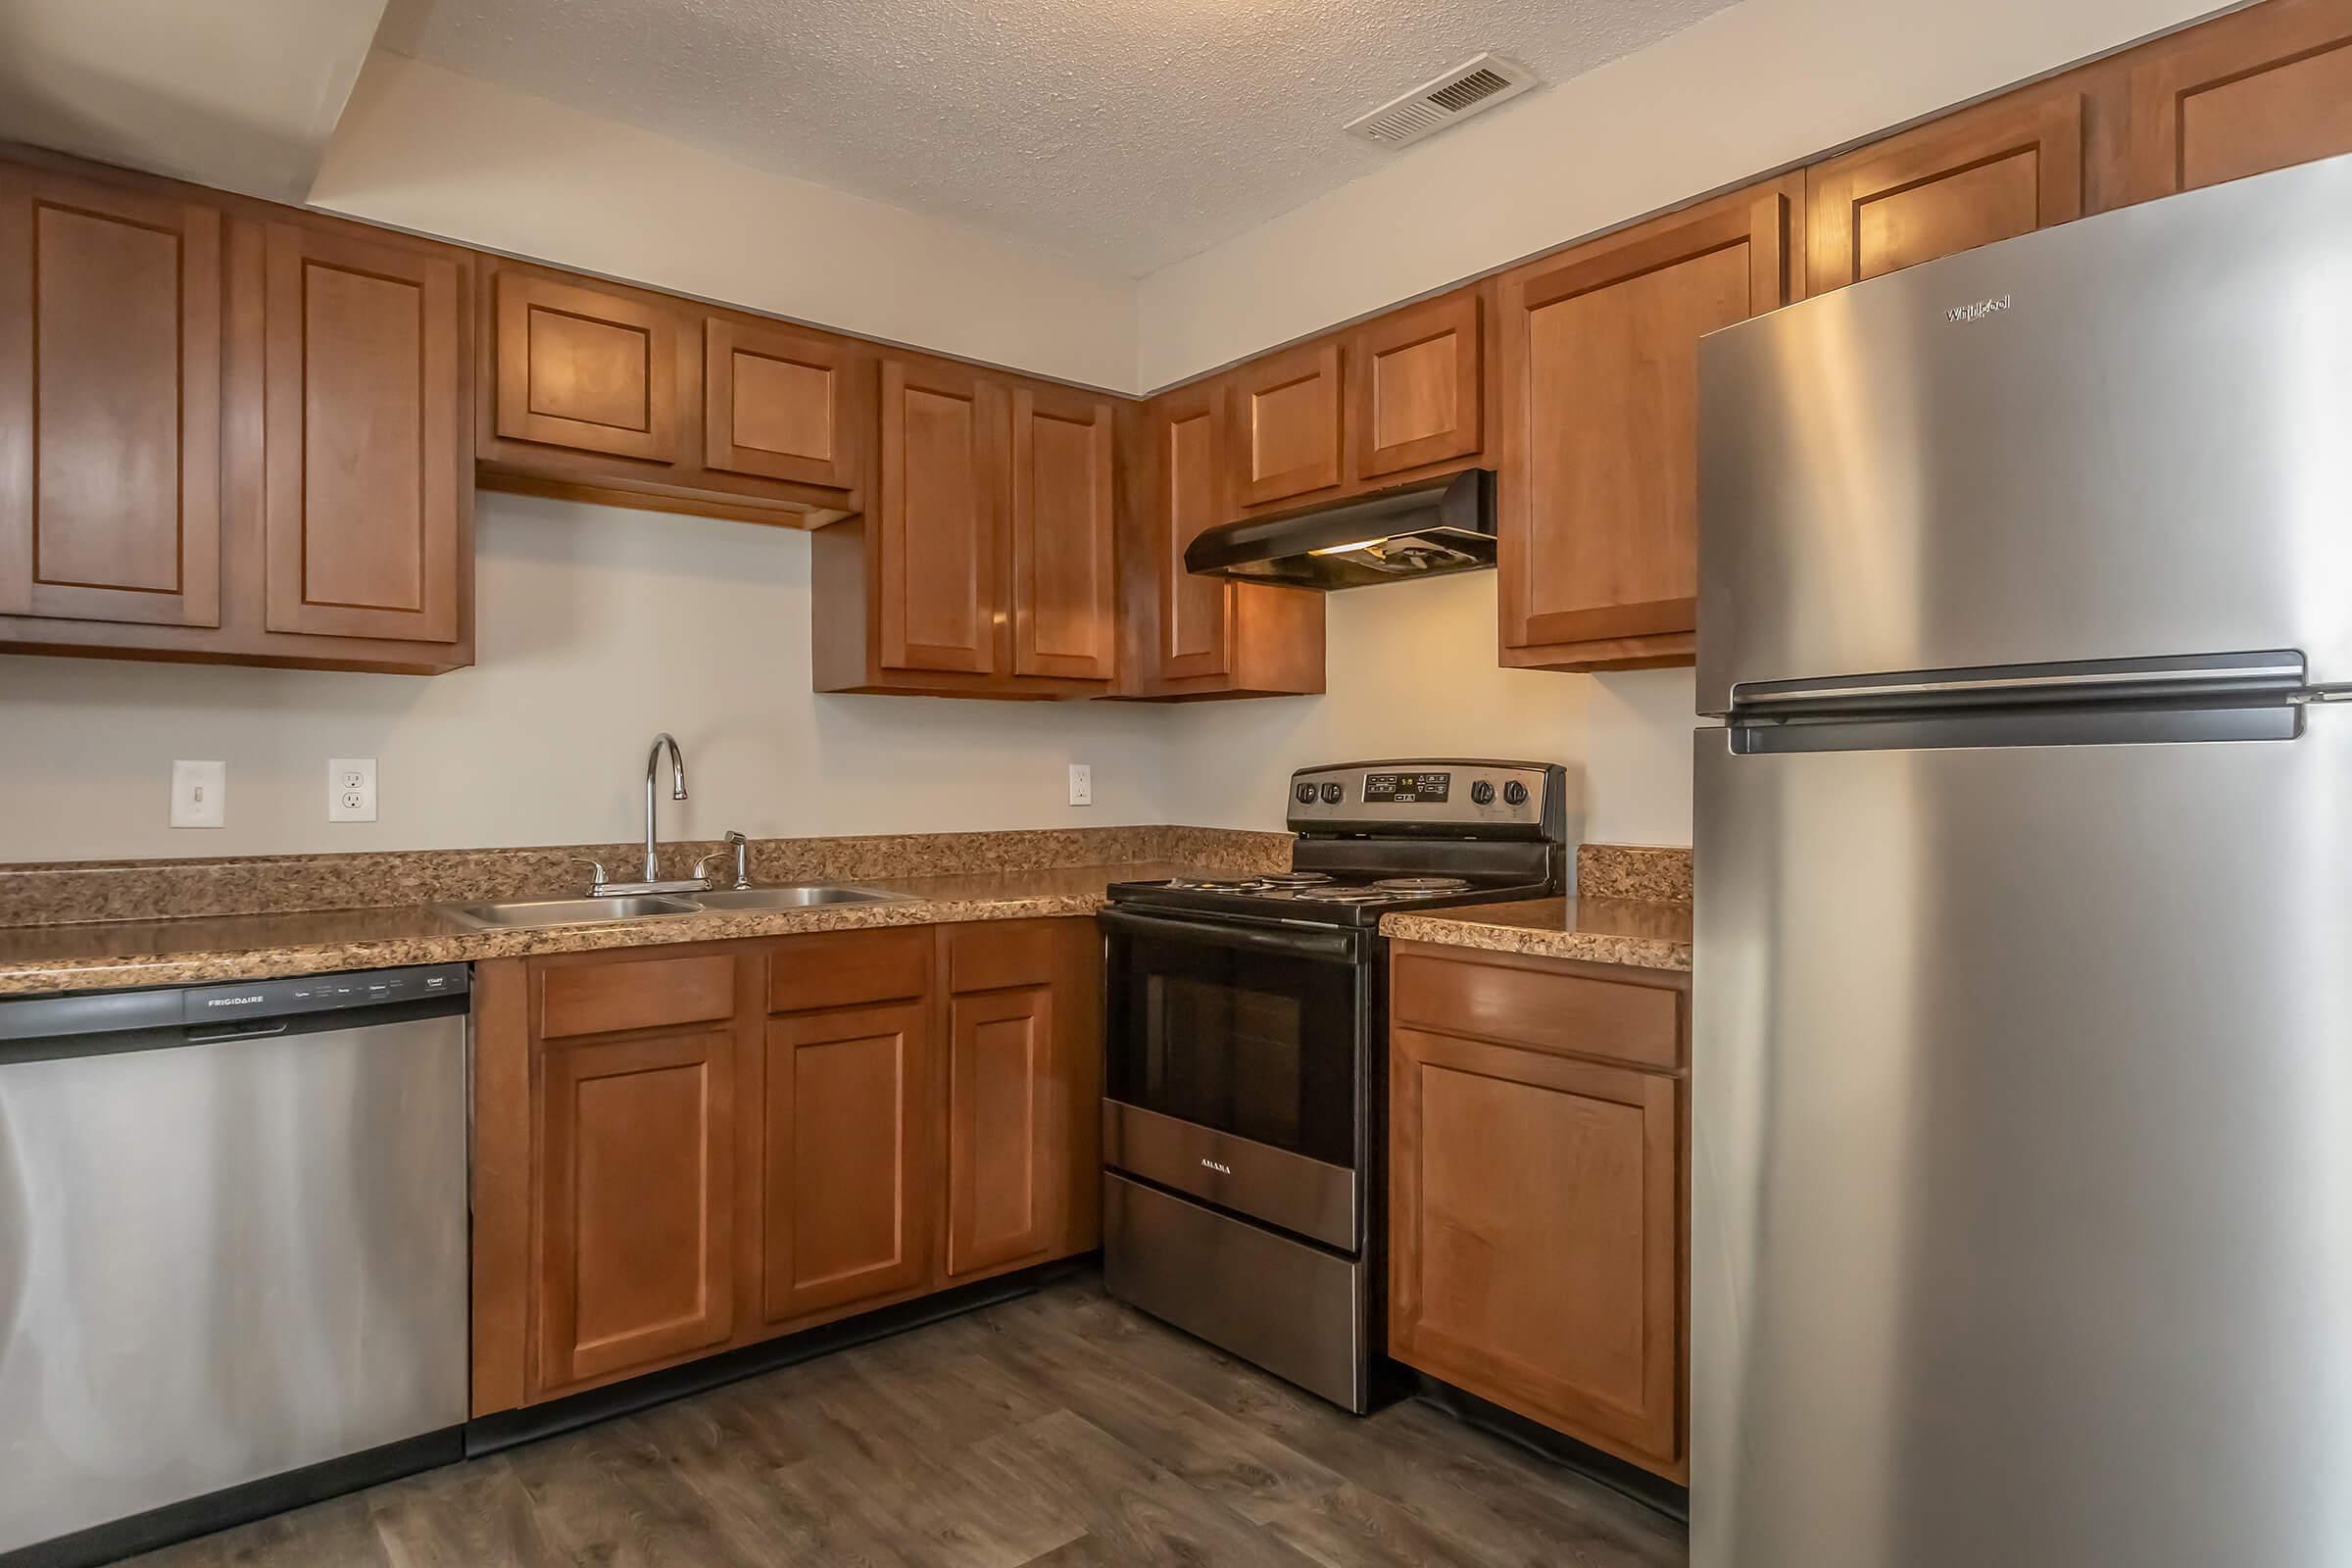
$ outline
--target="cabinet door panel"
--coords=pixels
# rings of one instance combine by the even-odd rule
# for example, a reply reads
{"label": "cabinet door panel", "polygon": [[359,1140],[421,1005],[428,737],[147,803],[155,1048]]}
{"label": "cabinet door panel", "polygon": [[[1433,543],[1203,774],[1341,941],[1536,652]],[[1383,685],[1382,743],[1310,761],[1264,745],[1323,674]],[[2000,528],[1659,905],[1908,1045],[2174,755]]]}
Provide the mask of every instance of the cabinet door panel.
{"label": "cabinet door panel", "polygon": [[1392,312],[1358,328],[1350,348],[1351,416],[1355,426],[1356,476],[1367,480],[1409,468],[1474,455],[1482,445],[1482,300],[1474,290]]}
{"label": "cabinet door panel", "polygon": [[1046,1254],[1058,1231],[1057,1195],[1062,1189],[1060,1137],[1054,1112],[1053,992],[1046,986],[954,998],[951,1002],[947,1274],[951,1278]]}
{"label": "cabinet door panel", "polygon": [[845,489],[857,484],[859,444],[853,416],[853,384],[859,359],[848,342],[770,324],[712,317],[705,322],[706,425],[705,464],[710,469]]}
{"label": "cabinet door panel", "polygon": [[762,1158],[763,1315],[771,1325],[848,1303],[915,1289],[928,1275],[931,1151],[924,1125],[931,1076],[927,1004],[808,1013],[770,1021],[765,1036]]}
{"label": "cabinet door panel", "polygon": [[540,1388],[546,1390],[643,1367],[726,1341],[731,1331],[733,1034],[720,1030],[550,1047],[543,1063]]}
{"label": "cabinet door panel", "polygon": [[1342,477],[1342,347],[1335,339],[1300,347],[1243,368],[1231,382],[1234,457],[1238,463],[1237,500],[1242,507],[1268,505],[1340,484]]}
{"label": "cabinet door panel", "polygon": [[1793,203],[1779,185],[1707,205],[1508,273],[1502,281],[1502,481],[1499,497],[1500,624],[1505,662],[1574,664],[1581,644],[1691,631],[1695,624],[1697,346],[1704,333],[1788,302]]}
{"label": "cabinet door panel", "polygon": [[1107,680],[1114,674],[1116,624],[1112,500],[1114,452],[1111,406],[1103,401],[1019,388],[1013,397],[1011,519],[1014,673]]}
{"label": "cabinet door panel", "polygon": [[1233,585],[1225,578],[1192,575],[1184,567],[1184,551],[1200,533],[1224,521],[1225,424],[1217,393],[1213,389],[1171,393],[1154,411],[1152,436],[1156,446],[1156,494],[1152,497],[1157,527],[1161,675],[1171,680],[1230,674]]}
{"label": "cabinet door panel", "polygon": [[30,171],[0,172],[0,613],[191,626],[220,625],[221,222],[212,208]]}
{"label": "cabinet door panel", "polygon": [[2072,87],[2015,94],[1902,133],[1816,166],[1807,172],[1811,291],[1819,293],[1936,258],[2071,220],[2082,215],[2083,144],[2082,94]]}
{"label": "cabinet door panel", "polygon": [[1523,1414],[1617,1451],[1672,1466],[1682,1456],[1678,1386],[1681,1361],[1680,1082],[1672,1078],[1402,1029],[1395,1031],[1392,1060],[1392,1353]]}
{"label": "cabinet door panel", "polygon": [[1009,441],[1004,384],[963,368],[890,359],[882,367],[879,581],[882,662],[888,668],[987,674],[1001,669],[999,615]]}
{"label": "cabinet door panel", "polygon": [[665,302],[567,283],[513,268],[501,268],[495,281],[495,429],[498,436],[568,449],[669,464],[677,459],[677,311]]}
{"label": "cabinet door panel", "polygon": [[2352,152],[2352,6],[2341,0],[2272,0],[2138,50],[2129,80],[2130,149],[2126,195],[2142,200]]}
{"label": "cabinet door panel", "polygon": [[266,428],[266,624],[272,631],[446,643],[458,635],[460,560],[471,475],[462,385],[461,271],[453,255],[275,222],[268,231],[264,335]]}

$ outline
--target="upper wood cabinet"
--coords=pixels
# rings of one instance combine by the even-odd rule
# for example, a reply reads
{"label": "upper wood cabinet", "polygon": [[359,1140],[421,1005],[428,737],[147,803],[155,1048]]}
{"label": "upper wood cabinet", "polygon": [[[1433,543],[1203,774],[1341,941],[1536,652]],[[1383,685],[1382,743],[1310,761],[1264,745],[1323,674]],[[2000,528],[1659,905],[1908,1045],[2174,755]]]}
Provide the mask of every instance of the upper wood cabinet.
{"label": "upper wood cabinet", "polygon": [[2352,151],[2352,4],[2345,0],[2270,0],[2142,47],[2126,58],[2128,136],[2120,199],[2141,201]]}
{"label": "upper wood cabinet", "polygon": [[1684,1076],[1688,985],[1681,976],[1399,944],[1394,977],[1390,1102],[1391,1353],[1400,1360],[1674,1481],[1686,1479],[1688,1103]]}
{"label": "upper wood cabinet", "polygon": [[223,220],[218,209],[172,194],[126,190],[28,169],[0,171],[0,614],[217,628],[220,622],[220,489]]}
{"label": "upper wood cabinet", "polygon": [[270,631],[447,643],[458,635],[461,556],[469,550],[466,409],[460,390],[465,343],[461,267],[440,249],[278,221],[268,226],[264,311],[266,621]]}
{"label": "upper wood cabinet", "polygon": [[1787,303],[1798,294],[1798,187],[1792,178],[1728,196],[1527,265],[1500,278],[1499,627],[1503,664],[1584,670],[1689,662],[1694,649],[1696,576],[1697,349],[1702,334]]}
{"label": "upper wood cabinet", "polygon": [[1213,379],[1167,393],[1122,415],[1120,444],[1120,624],[1122,644],[1118,696],[1143,700],[1175,701],[1204,698],[1319,693],[1324,689],[1325,597],[1319,593],[1188,573],[1184,551],[1200,532],[1228,520],[1230,420],[1224,384]]}
{"label": "upper wood cabinet", "polygon": [[710,315],[703,320],[706,414],[704,463],[711,470],[760,476],[848,491],[857,488],[861,478],[863,400],[857,396],[867,354],[846,340],[772,323]]}
{"label": "upper wood cabinet", "polygon": [[479,453],[482,479],[488,486],[648,509],[689,512],[737,519],[814,527],[860,510],[866,473],[864,435],[872,416],[871,350],[857,341],[641,289],[503,260],[490,262],[483,308]]}
{"label": "upper wood cabinet", "polygon": [[1314,492],[1340,486],[1345,475],[1343,461],[1344,351],[1337,338],[1307,344],[1254,362],[1234,372],[1226,383],[1232,432],[1229,456],[1235,466],[1231,496],[1238,509],[1246,510],[1284,503],[1300,504]]}
{"label": "upper wood cabinet", "polygon": [[814,544],[813,663],[817,690],[1025,698],[1097,697],[1109,689],[1117,661],[1115,535],[1115,411],[1110,401],[927,357],[892,355],[880,366],[879,460],[869,514],[818,532]]}
{"label": "upper wood cabinet", "polygon": [[1353,476],[1369,483],[1414,468],[1473,457],[1482,450],[1485,392],[1484,289],[1471,288],[1389,313],[1359,325],[1351,335],[1346,355],[1350,376],[1348,422],[1353,433]]}
{"label": "upper wood cabinet", "polygon": [[2084,212],[2083,93],[2071,76],[2045,87],[2021,91],[1879,141],[1810,168],[1805,177],[1810,232],[1807,255],[1812,292],[1823,292],[1934,259],[2071,220]]}
{"label": "upper wood cabinet", "polygon": [[0,167],[0,287],[23,305],[0,311],[0,650],[425,672],[471,662],[470,398],[466,367],[471,261],[464,251],[327,218],[36,154]]}
{"label": "upper wood cabinet", "polygon": [[1114,499],[1115,440],[1113,407],[1107,400],[1023,385],[1015,389],[1011,409],[1011,620],[1014,674],[1110,681],[1117,665]]}

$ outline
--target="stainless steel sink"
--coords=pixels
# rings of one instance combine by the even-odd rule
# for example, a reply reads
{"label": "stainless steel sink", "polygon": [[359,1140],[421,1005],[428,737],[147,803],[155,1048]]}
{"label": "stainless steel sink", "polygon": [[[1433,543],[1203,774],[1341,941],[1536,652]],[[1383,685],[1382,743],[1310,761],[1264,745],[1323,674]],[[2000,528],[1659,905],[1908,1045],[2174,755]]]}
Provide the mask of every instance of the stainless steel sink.
{"label": "stainless steel sink", "polygon": [[831,905],[887,903],[903,900],[908,896],[875,889],[833,884],[803,884],[720,891],[687,896],[695,906],[711,910],[783,909]]}
{"label": "stainless steel sink", "polygon": [[684,899],[664,896],[637,895],[441,906],[442,911],[461,921],[481,928],[531,928],[633,919],[649,916],[695,913],[698,906]]}

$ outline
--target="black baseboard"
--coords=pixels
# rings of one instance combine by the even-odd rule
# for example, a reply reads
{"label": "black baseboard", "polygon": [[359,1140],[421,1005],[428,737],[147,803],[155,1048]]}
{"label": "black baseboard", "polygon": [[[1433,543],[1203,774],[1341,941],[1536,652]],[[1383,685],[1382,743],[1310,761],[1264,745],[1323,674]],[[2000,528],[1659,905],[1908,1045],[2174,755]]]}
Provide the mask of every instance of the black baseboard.
{"label": "black baseboard", "polygon": [[1407,1369],[1415,1396],[1547,1462],[1576,1471],[1686,1524],[1689,1518],[1689,1490],[1432,1376]]}
{"label": "black baseboard", "polygon": [[760,1343],[554,1400],[477,1419],[464,1429],[466,1454],[486,1454],[646,1408],[1034,1293],[1043,1285],[1093,1264],[1099,1254],[1088,1253],[938,1293],[775,1340]]}
{"label": "black baseboard", "polygon": [[465,1457],[464,1427],[450,1427],[172,1504],[0,1554],[0,1568],[89,1568],[453,1462]]}

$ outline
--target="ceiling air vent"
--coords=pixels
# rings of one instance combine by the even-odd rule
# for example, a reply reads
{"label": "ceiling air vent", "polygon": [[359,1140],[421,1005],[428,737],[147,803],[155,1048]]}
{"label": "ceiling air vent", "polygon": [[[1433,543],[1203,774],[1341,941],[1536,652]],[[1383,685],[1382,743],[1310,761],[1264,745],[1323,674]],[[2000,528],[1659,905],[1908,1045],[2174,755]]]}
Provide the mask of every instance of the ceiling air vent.
{"label": "ceiling air vent", "polygon": [[1490,52],[1476,57],[1348,123],[1346,131],[1385,147],[1399,147],[1421,139],[1463,119],[1500,103],[1538,84],[1538,79],[1528,68]]}

